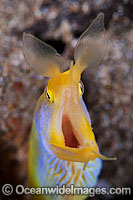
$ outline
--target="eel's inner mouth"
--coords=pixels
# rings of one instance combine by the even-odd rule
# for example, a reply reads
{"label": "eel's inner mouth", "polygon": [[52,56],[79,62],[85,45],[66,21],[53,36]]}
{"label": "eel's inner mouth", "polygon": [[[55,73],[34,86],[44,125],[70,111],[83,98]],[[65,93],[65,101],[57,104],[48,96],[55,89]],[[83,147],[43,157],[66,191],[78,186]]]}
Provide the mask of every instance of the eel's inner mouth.
{"label": "eel's inner mouth", "polygon": [[79,143],[76,137],[75,138],[75,133],[74,135],[75,131],[74,128],[73,128],[71,123],[67,115],[65,113],[62,118],[62,130],[64,137],[65,142],[65,146],[74,148],[78,148],[79,144]]}

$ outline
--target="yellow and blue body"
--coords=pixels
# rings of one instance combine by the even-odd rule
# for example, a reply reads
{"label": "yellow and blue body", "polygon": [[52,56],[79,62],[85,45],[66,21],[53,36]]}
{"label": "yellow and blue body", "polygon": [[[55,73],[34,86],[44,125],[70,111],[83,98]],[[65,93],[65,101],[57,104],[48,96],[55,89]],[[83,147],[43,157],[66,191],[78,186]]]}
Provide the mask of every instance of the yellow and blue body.
{"label": "yellow and blue body", "polygon": [[[106,50],[106,44],[103,21],[103,14],[100,14],[92,23],[86,31],[82,34],[77,43],[74,54],[75,64],[71,63],[70,69],[64,72],[62,70],[62,58],[52,47],[32,36],[28,34],[24,34],[23,43],[24,54],[27,61],[34,70],[39,73],[50,78],[44,92],[38,101],[35,109],[30,140],[29,155],[29,177],[30,185],[36,187],[56,187],[57,185],[60,187],[65,184],[66,188],[72,184],[76,187],[93,187],[96,185],[97,179],[101,169],[102,164],[101,159],[112,159],[101,155],[92,130],[90,117],[86,107],[82,98],[83,92],[83,84],[80,79],[82,71],[86,68],[95,66],[100,62],[104,55]],[[84,199],[86,196],[64,195],[57,195],[53,196],[47,195],[41,196],[37,195],[35,199]]]}

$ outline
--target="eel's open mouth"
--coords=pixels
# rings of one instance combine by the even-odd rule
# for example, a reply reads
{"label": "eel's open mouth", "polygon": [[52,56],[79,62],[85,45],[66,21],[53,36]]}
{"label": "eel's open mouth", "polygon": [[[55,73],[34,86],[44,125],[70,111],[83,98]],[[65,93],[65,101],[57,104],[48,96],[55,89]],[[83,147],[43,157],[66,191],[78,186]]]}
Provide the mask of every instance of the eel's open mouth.
{"label": "eel's open mouth", "polygon": [[73,128],[71,123],[67,115],[65,113],[62,118],[62,130],[64,137],[65,142],[65,146],[74,148],[78,148],[79,144],[79,143],[74,133],[75,133],[75,132],[74,128]]}
{"label": "eel's open mouth", "polygon": [[[83,162],[87,163],[88,161],[93,160],[97,158],[100,158],[106,160],[111,160],[116,158],[107,158],[107,157],[100,154],[99,151],[91,126],[88,121],[83,118],[80,118],[79,123],[82,121],[82,124],[78,124],[76,125],[77,122],[75,114],[75,119],[72,123],[68,115],[67,115],[65,111],[62,116],[61,125],[61,130],[59,135],[58,132],[53,131],[51,139],[52,138],[50,146],[50,152],[51,152],[56,156],[61,159],[70,161],[79,162]],[[77,127],[75,126],[79,126],[79,132],[77,131]]]}

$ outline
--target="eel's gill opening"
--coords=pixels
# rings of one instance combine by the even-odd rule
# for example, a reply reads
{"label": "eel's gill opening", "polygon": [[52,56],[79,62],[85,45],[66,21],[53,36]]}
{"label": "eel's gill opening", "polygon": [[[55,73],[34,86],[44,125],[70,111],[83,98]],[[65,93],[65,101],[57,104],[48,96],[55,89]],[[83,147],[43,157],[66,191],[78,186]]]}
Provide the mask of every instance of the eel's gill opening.
{"label": "eel's gill opening", "polygon": [[65,141],[65,145],[69,147],[76,148],[78,148],[79,144],[79,143],[74,134],[74,131],[70,121],[67,115],[63,115],[62,120],[62,129]]}

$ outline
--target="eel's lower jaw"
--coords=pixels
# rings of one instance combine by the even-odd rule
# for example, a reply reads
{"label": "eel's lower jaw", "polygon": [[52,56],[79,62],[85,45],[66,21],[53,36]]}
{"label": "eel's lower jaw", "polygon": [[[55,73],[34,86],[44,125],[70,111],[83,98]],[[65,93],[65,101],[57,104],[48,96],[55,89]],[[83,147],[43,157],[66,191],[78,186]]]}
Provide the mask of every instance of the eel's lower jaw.
{"label": "eel's lower jaw", "polygon": [[59,158],[65,160],[69,161],[78,162],[86,163],[92,160],[96,160],[94,159],[99,158],[103,160],[116,160],[116,158],[111,158],[104,156],[103,155],[99,153],[98,148],[98,147],[94,146],[96,147],[81,147],[81,146],[78,148],[73,148],[65,146],[57,146],[56,144],[52,144],[50,145],[51,147],[52,153]]}

